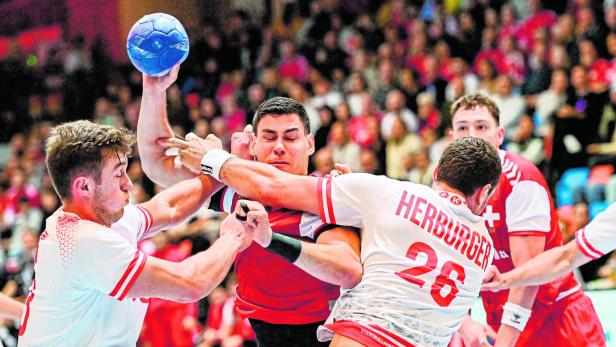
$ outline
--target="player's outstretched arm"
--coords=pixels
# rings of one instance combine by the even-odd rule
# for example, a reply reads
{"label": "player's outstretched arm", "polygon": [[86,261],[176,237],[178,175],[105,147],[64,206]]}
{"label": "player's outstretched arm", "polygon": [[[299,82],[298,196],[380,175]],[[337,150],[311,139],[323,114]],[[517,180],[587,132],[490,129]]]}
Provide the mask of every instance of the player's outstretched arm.
{"label": "player's outstretched arm", "polygon": [[206,203],[212,194],[222,187],[221,183],[211,178],[204,175],[200,175],[197,177],[182,181],[162,191],[150,200],[140,205],[152,214],[153,223],[146,237],[150,237],[159,231],[176,225],[196,212],[200,207]]}
{"label": "player's outstretched arm", "polygon": [[138,121],[137,134],[138,148],[142,166],[144,173],[154,182],[165,187],[169,186],[182,180],[196,176],[184,167],[174,168],[174,157],[165,156],[164,149],[156,142],[160,138],[167,138],[175,136],[167,120],[166,101],[166,91],[169,86],[174,83],[177,77],[180,65],[176,65],[167,75],[160,77],[154,77],[143,74],[143,89],[140,112]]}
{"label": "player's outstretched arm", "polygon": [[359,258],[360,246],[360,240],[357,229],[336,226],[325,231],[319,235],[315,243],[306,242],[273,232],[269,226],[268,215],[263,205],[255,201],[240,200],[236,206],[236,212],[244,204],[248,210],[247,219],[248,224],[255,228],[254,241],[271,252],[280,255],[298,267],[320,280],[347,288],[351,288],[359,283],[363,274],[363,269]]}
{"label": "player's outstretched arm", "polygon": [[24,304],[0,292],[0,318],[18,320],[20,319],[24,308]]}
{"label": "player's outstretched arm", "polygon": [[258,201],[269,206],[279,206],[291,209],[306,211],[319,215],[319,202],[313,197],[318,197],[318,181],[317,177],[293,175],[282,171],[270,165],[257,162],[238,159],[222,149],[221,143],[215,136],[210,134],[205,140],[195,136],[188,141],[172,138],[168,139],[163,145],[169,148],[177,148],[183,165],[193,172],[198,172],[202,171],[221,181],[235,190],[241,195],[249,199]]}
{"label": "player's outstretched arm", "polygon": [[[513,318],[509,321],[508,317],[513,317],[521,311],[527,312],[530,317],[530,309],[532,308],[538,289],[536,286],[526,286],[524,287],[517,287],[510,290],[501,325],[498,331],[495,346],[514,346],[524,328],[523,326],[514,327],[516,321],[520,321]],[[535,236],[510,236],[509,239],[511,256],[513,264],[517,267],[522,265],[543,252],[545,243],[545,236],[541,235]],[[513,307],[509,311],[507,307]]]}
{"label": "player's outstretched arm", "polygon": [[167,261],[152,257],[148,258],[142,271],[126,295],[133,298],[148,297],[154,297],[181,302],[193,302],[204,297],[220,284],[227,274],[238,253],[246,248],[253,242],[253,231],[247,224],[236,219],[234,215],[229,215],[221,225],[221,236],[206,250],[190,257],[179,263]]}
{"label": "player's outstretched arm", "polygon": [[520,286],[529,286],[540,285],[552,281],[565,275],[572,270],[586,263],[592,259],[583,254],[574,241],[571,241],[565,245],[553,248],[541,254],[529,261],[511,271],[501,274],[495,278],[489,280],[482,286],[482,290],[491,290],[495,291]]}

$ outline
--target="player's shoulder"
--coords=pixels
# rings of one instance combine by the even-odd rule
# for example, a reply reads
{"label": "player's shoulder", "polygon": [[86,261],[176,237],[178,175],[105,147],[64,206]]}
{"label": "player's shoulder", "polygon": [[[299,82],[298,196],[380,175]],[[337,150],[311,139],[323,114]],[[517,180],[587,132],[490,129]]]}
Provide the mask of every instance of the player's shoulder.
{"label": "player's shoulder", "polygon": [[520,155],[515,153],[505,151],[501,151],[502,179],[508,181],[512,186],[522,181],[537,181],[543,185],[546,183],[543,175],[539,169],[532,162]]}

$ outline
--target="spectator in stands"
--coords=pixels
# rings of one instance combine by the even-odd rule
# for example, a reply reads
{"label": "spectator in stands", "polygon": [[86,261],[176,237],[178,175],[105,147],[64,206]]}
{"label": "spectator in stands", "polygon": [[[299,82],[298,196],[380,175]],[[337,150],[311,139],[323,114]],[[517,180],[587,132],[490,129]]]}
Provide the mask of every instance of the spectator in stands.
{"label": "spectator in stands", "polygon": [[332,155],[334,162],[348,165],[353,172],[360,171],[361,168],[357,159],[360,155],[361,149],[357,144],[349,140],[345,123],[337,121],[332,125],[329,136],[329,145],[332,150]]}
{"label": "spectator in stands", "polygon": [[435,130],[440,126],[441,122],[441,116],[436,106],[436,100],[434,95],[430,93],[426,92],[422,92],[417,96],[418,112],[417,117],[419,121],[418,132],[421,133],[426,129]]}
{"label": "spectator in stands", "polygon": [[404,162],[404,158],[408,155],[413,155],[417,153],[421,150],[421,142],[418,136],[407,131],[405,124],[400,118],[395,118],[392,127],[392,132],[390,137],[387,141],[386,150],[386,175],[391,178],[402,180],[407,178],[408,174],[408,170],[412,168],[413,164],[405,167]]}
{"label": "spectator in stands", "polygon": [[505,130],[505,137],[509,142],[517,132],[520,119],[526,111],[527,104],[525,99],[520,95],[514,93],[513,88],[513,82],[510,76],[505,75],[501,75],[496,79],[495,92],[496,93],[491,96],[501,112],[500,123]]}
{"label": "spectator in stands", "polygon": [[332,153],[332,149],[329,147],[323,147],[315,153],[312,159],[315,169],[311,175],[319,177],[322,177],[331,173],[331,171],[335,169],[334,164]]}
{"label": "spectator in stands", "polygon": [[518,130],[506,147],[507,151],[519,154],[534,164],[538,166],[544,161],[544,149],[543,140],[535,136],[534,126],[532,118],[529,115],[525,114],[519,120]]}
{"label": "spectator in stands", "polygon": [[387,94],[386,105],[386,113],[381,122],[381,136],[386,140],[390,138],[391,136],[394,120],[399,117],[405,124],[406,129],[411,132],[416,132],[419,127],[419,122],[416,115],[407,107],[406,98],[403,92],[397,89],[393,89]]}
{"label": "spectator in stands", "polygon": [[550,88],[538,94],[536,98],[530,97],[528,102],[535,107],[535,117],[534,121],[538,124],[537,135],[544,136],[551,135],[553,128],[553,123],[556,111],[564,104],[567,99],[568,76],[564,70],[556,70],[552,72]]}

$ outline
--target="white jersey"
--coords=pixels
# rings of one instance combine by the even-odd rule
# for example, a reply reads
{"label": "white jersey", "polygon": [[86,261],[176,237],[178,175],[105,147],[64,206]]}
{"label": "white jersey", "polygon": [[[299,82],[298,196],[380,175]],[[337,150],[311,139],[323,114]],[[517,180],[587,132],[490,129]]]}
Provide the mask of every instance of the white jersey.
{"label": "white jersey", "polygon": [[600,213],[584,228],[577,231],[575,237],[578,248],[587,256],[594,259],[599,258],[615,249],[616,249],[616,203],[612,203],[608,208]]}
{"label": "white jersey", "polygon": [[28,297],[20,331],[19,346],[135,346],[148,305],[148,299],[126,299],[126,294],[144,267],[147,256],[137,249],[137,242],[146,237],[152,223],[151,213],[141,207],[127,206],[121,219],[109,228],[66,212],[60,209],[47,219],[45,231],[41,235],[35,261],[35,279]]}
{"label": "white jersey", "polygon": [[[321,218],[327,223],[353,226],[361,229],[361,260],[364,272],[361,282],[355,288],[343,290],[327,322],[349,321],[367,325],[376,325],[396,334],[415,346],[446,346],[477,298],[484,275],[493,258],[493,246],[483,218],[472,213],[462,197],[445,191],[435,191],[426,186],[367,174],[349,174],[332,178],[320,179],[318,188]],[[333,333],[324,327],[320,327],[318,334],[320,340],[330,340]],[[394,341],[388,341],[394,345],[400,345]]]}

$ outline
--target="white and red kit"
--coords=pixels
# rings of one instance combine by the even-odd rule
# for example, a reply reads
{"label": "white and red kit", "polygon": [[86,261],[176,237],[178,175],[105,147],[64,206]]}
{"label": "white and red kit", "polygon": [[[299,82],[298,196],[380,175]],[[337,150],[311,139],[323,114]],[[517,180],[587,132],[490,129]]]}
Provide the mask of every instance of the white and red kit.
{"label": "white and red kit", "polygon": [[[235,301],[237,312],[243,317],[260,320],[272,324],[306,324],[324,321],[328,317],[331,307],[340,294],[338,286],[319,280],[280,256],[270,252],[254,242],[249,247],[238,255],[235,262],[235,269],[238,279],[237,295]],[[306,212],[267,207],[270,226],[274,232],[290,236],[308,242],[315,242],[320,234],[333,226],[322,223],[318,216]],[[226,187],[211,197],[210,209],[229,213],[234,211],[236,202],[241,198],[233,189]]]}
{"label": "white and red kit", "polygon": [[148,235],[153,220],[149,211],[137,206],[127,206],[121,219],[109,228],[66,212],[60,209],[47,219],[45,231],[41,234],[35,261],[35,278],[27,300],[19,335],[19,346],[127,346],[136,344],[148,305],[147,299],[126,299],[126,294],[144,267],[147,257],[137,249],[137,243]]}
{"label": "white and red kit", "polygon": [[612,203],[607,209],[599,214],[584,228],[578,231],[575,236],[578,248],[587,256],[591,258],[596,259],[601,257],[615,249],[616,249],[616,203]]}
{"label": "white and red kit", "polygon": [[318,329],[319,341],[330,340],[335,332],[369,346],[446,346],[477,298],[485,271],[492,263],[493,247],[482,217],[472,214],[463,197],[444,191],[435,191],[425,186],[367,174],[349,174],[319,180],[318,193],[322,220],[327,223],[346,225],[362,228],[361,241],[361,260],[364,272],[361,282],[354,288],[343,291],[326,324]]}
{"label": "white and red kit", "polygon": [[[495,247],[494,263],[501,272],[508,272],[514,268],[511,256],[509,241],[510,236],[545,236],[545,250],[560,246],[563,242],[552,198],[543,176],[534,164],[519,155],[500,150],[499,154],[501,158],[502,170],[498,185],[489,200],[483,215]],[[517,346],[535,346],[537,341],[550,341],[550,345],[567,346],[575,346],[578,341],[591,341],[598,337],[601,326],[590,301],[582,292],[571,272],[561,278],[540,286],[532,309],[532,313],[524,330],[518,339]],[[496,332],[499,328],[504,306],[508,299],[509,289],[497,292],[482,292],[481,294],[487,315],[487,322]],[[581,327],[571,324],[563,317],[567,315],[580,316],[585,315],[589,321]],[[555,317],[556,328],[547,322],[551,316]],[[564,312],[565,307],[572,312]],[[578,300],[577,306],[572,304]]]}

